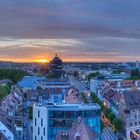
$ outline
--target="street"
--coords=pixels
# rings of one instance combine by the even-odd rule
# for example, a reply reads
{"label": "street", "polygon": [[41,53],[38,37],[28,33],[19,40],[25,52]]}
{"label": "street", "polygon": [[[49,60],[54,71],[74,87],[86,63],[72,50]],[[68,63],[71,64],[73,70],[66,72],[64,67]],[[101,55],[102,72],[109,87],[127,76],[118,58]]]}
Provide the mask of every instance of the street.
{"label": "street", "polygon": [[86,87],[79,82],[79,81],[72,77],[69,78],[69,79],[72,85],[79,90],[80,94],[82,92],[89,91]]}

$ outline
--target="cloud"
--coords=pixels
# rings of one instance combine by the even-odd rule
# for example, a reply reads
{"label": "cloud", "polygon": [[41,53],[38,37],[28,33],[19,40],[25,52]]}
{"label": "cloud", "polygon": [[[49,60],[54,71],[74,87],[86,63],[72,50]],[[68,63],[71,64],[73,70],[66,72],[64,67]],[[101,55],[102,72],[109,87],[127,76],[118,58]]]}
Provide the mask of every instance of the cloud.
{"label": "cloud", "polygon": [[41,0],[0,0],[0,5],[0,59],[4,59],[8,58],[12,60],[20,61],[21,59],[33,61],[35,57],[47,57],[51,58],[54,53],[58,52],[65,60],[88,61],[123,61],[139,59],[140,30],[139,26],[140,22],[139,14],[140,15],[140,0],[131,1],[133,0],[101,0],[86,0]]}

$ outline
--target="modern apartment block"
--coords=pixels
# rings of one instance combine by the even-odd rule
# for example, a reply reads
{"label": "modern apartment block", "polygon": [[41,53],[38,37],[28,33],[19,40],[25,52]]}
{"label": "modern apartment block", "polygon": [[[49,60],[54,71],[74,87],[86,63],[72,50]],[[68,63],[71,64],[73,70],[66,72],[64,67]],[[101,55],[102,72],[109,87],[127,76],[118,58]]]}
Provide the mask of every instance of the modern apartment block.
{"label": "modern apartment block", "polygon": [[33,111],[33,140],[54,140],[57,134],[61,131],[63,131],[69,129],[73,126],[74,122],[77,121],[77,120],[80,116],[84,122],[89,129],[94,133],[96,133],[96,140],[100,140],[100,106],[97,104],[48,104],[44,105],[40,104],[34,104]]}

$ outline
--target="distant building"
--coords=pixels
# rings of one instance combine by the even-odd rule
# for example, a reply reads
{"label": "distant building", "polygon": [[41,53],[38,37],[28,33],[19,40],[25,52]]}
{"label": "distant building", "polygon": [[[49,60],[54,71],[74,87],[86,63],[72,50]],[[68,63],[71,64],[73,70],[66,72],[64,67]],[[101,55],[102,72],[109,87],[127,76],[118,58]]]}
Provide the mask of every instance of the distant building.
{"label": "distant building", "polygon": [[58,77],[59,79],[62,75],[63,71],[62,70],[63,66],[63,62],[62,61],[57,55],[56,53],[56,56],[51,60],[49,65],[50,69],[50,73],[49,71],[50,75],[51,75],[56,78]]}
{"label": "distant building", "polygon": [[83,102],[79,92],[78,90],[72,87],[65,95],[64,98],[64,102],[67,103],[82,103]]}
{"label": "distant building", "polygon": [[132,140],[136,140],[140,138],[140,92],[136,92],[132,91],[134,92],[125,92],[122,97],[120,101],[119,107],[120,115],[123,121],[123,127],[124,125],[123,133],[127,140],[131,139]]}
{"label": "distant building", "polygon": [[139,61],[137,59],[136,64],[136,68],[139,69]]}
{"label": "distant building", "polygon": [[92,132],[96,132],[97,136],[95,140],[100,140],[100,106],[96,104],[49,104],[45,105],[39,104],[35,104],[33,108],[33,140],[54,140],[57,134],[58,133],[63,130],[67,130],[71,128],[73,124],[77,119],[79,117],[81,117],[82,118],[84,122],[90,130]]}
{"label": "distant building", "polygon": [[8,84],[12,85],[14,83],[9,79],[2,79],[4,80],[0,80],[0,85],[6,85]]}
{"label": "distant building", "polygon": [[17,83],[17,87],[18,85],[21,89],[22,87],[22,89],[25,93],[26,91],[36,89],[41,81],[45,80],[47,78],[40,76],[24,76],[22,80]]}
{"label": "distant building", "polygon": [[101,81],[95,78],[94,78],[90,80],[90,91],[94,93],[98,92],[97,91],[97,88],[100,82]]}

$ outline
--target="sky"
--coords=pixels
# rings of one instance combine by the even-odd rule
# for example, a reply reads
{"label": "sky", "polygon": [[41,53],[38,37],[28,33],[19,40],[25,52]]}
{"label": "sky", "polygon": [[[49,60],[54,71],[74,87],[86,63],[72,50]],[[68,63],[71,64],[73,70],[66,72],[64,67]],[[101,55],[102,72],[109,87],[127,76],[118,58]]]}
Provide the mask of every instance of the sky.
{"label": "sky", "polygon": [[74,61],[81,62],[79,61],[90,62],[110,62],[133,61],[140,60],[140,0],[0,0],[0,60],[8,61],[25,62],[31,62],[45,60],[49,61],[56,53],[65,61]]}

